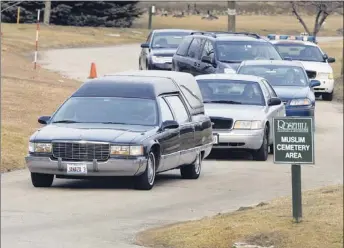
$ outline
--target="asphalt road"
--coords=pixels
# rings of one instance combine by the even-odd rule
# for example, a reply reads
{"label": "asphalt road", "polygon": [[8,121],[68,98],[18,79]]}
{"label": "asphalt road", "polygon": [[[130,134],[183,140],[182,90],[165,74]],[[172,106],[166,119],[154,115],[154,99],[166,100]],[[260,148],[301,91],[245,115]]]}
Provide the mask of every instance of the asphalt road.
{"label": "asphalt road", "polygon": [[[291,194],[291,182],[290,165],[274,165],[271,156],[267,162],[250,161],[247,157],[226,158],[222,155],[216,159],[209,159],[204,162],[202,176],[196,181],[181,180],[178,171],[168,172],[160,175],[153,190],[144,192],[131,189],[131,181],[120,179],[103,180],[98,182],[56,179],[52,188],[44,189],[33,188],[29,178],[29,172],[25,170],[2,174],[1,211],[1,248],[73,248],[77,247],[134,248],[133,241],[135,233],[146,228],[191,219],[195,219],[237,209],[242,206],[252,205],[278,197]],[[343,183],[343,110],[340,104],[319,101],[316,110],[316,165],[302,167],[302,186],[304,190],[329,185]],[[126,45],[121,47],[55,50],[45,54],[44,59],[46,68],[53,68],[75,78],[87,77],[91,61],[96,63],[99,75],[124,70],[137,69],[138,46]]]}

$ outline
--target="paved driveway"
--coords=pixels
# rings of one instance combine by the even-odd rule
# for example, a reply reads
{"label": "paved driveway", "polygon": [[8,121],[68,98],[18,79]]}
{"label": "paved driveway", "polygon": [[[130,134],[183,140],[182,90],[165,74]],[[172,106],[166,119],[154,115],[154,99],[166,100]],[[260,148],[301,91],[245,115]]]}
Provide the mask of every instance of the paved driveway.
{"label": "paved driveway", "polygon": [[[96,182],[57,179],[52,188],[44,189],[33,188],[29,179],[29,172],[25,170],[2,174],[1,211],[1,247],[8,248],[80,248],[96,247],[109,248],[134,248],[134,245],[130,245],[136,232],[146,228],[178,221],[203,217],[272,199],[276,197],[291,194],[291,178],[289,165],[274,165],[271,156],[267,162],[256,162],[245,159],[205,160],[202,177],[195,181],[181,180],[178,171],[168,172],[159,176],[156,187],[151,191],[146,192],[131,190],[131,180],[117,180]],[[316,166],[305,166],[302,170],[302,189],[309,189],[326,185],[343,183],[343,118],[341,105],[327,102],[318,101],[316,113]],[[112,72],[137,68],[138,60],[139,46],[127,45],[121,47],[55,50],[45,54],[46,68],[53,68],[75,78],[87,78],[91,61],[96,63],[99,75]]]}

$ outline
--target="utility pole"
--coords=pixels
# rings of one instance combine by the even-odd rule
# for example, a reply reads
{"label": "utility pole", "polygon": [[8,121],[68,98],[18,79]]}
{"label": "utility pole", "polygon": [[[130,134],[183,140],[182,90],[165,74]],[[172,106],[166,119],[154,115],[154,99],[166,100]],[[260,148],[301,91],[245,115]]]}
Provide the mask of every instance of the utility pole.
{"label": "utility pole", "polygon": [[228,3],[228,31],[231,32],[235,32],[236,22],[236,2],[234,1],[230,1],[226,2]]}
{"label": "utility pole", "polygon": [[50,21],[51,5],[51,0],[45,0],[44,18],[43,22],[45,23],[43,24],[49,25]]}

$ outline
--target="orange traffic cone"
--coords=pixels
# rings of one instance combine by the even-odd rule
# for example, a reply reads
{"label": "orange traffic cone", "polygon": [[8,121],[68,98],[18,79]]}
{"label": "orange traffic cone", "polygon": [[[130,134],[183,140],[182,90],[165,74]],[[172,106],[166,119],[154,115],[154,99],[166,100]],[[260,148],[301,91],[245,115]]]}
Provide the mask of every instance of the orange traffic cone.
{"label": "orange traffic cone", "polygon": [[90,74],[88,78],[90,79],[97,78],[96,66],[95,63],[92,62],[91,65]]}

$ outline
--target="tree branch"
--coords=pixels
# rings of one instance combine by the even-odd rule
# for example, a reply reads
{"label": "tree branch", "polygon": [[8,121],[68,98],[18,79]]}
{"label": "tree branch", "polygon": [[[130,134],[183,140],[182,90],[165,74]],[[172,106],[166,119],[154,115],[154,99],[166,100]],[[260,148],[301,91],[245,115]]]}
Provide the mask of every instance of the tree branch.
{"label": "tree branch", "polygon": [[297,10],[295,2],[291,2],[292,9],[292,13],[293,13],[304,28],[305,30],[308,34],[310,33],[308,28],[307,26],[300,15],[299,14]]}

